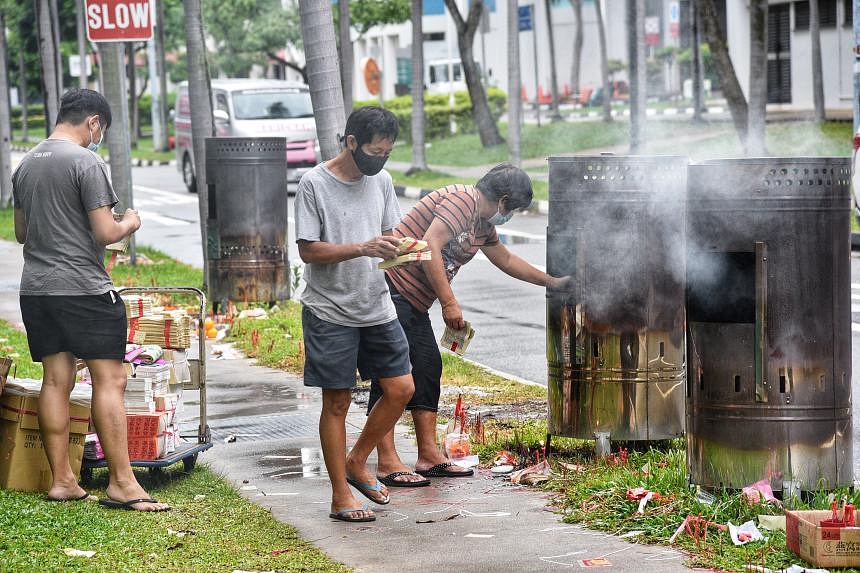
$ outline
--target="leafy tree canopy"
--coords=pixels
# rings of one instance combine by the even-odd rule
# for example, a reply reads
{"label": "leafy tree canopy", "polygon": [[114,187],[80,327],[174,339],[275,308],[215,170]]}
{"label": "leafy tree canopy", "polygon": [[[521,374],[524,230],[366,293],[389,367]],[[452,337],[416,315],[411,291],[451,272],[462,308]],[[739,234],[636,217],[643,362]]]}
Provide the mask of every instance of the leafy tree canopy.
{"label": "leafy tree canopy", "polygon": [[409,20],[411,15],[411,2],[407,0],[349,0],[350,19],[352,25],[362,36],[376,25],[391,24],[398,24]]}

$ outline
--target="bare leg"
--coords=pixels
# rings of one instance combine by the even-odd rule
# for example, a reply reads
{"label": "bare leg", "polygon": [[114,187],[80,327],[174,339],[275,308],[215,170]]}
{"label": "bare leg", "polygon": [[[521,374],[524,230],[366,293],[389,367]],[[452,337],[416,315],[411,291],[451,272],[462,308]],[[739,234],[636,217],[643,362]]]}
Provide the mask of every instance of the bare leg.
{"label": "bare leg", "polygon": [[409,472],[409,475],[402,475],[392,478],[396,481],[406,483],[411,482],[422,481],[426,478],[415,474],[401,460],[396,450],[394,430],[392,428],[377,445],[377,452],[378,456],[377,471],[378,476],[386,476],[393,473],[402,472]]}
{"label": "bare leg", "polygon": [[38,417],[43,444],[52,473],[52,484],[48,494],[48,499],[59,500],[70,500],[80,498],[85,492],[79,485],[69,462],[69,396],[74,385],[75,371],[74,357],[69,352],[62,352],[43,357],[44,376],[41,393],[39,398]]}
{"label": "bare leg", "polygon": [[[383,390],[383,395],[376,403],[368,416],[364,427],[358,439],[346,459],[346,469],[349,476],[364,483],[374,484],[376,479],[366,466],[367,459],[372,451],[393,428],[403,411],[414,391],[414,386],[411,373],[403,376],[379,379]],[[383,487],[382,496],[387,495],[387,490]]]}
{"label": "bare leg", "polygon": [[[439,450],[436,439],[437,412],[429,410],[413,409],[412,413],[416,431],[416,437],[418,445],[418,459],[416,463],[416,470],[426,470],[440,463],[446,463],[450,461],[445,454]],[[446,470],[449,471],[471,474],[473,470],[454,465]]]}
{"label": "bare leg", "polygon": [[[137,481],[129,463],[126,414],[124,404],[124,394],[126,383],[126,374],[120,360],[95,359],[86,361],[93,380],[92,414],[109,469],[109,482],[106,492],[111,499],[122,502],[134,499],[150,497]],[[157,511],[170,508],[166,503],[143,503],[133,504],[133,509],[143,511]]]}
{"label": "bare leg", "polygon": [[[319,426],[320,440],[326,467],[332,487],[332,496],[331,511],[336,512],[352,508],[359,508],[363,505],[356,500],[346,480],[346,418],[351,402],[351,391],[347,389],[323,389],[323,403]],[[358,510],[345,514],[350,518],[373,517],[373,512],[369,510]]]}

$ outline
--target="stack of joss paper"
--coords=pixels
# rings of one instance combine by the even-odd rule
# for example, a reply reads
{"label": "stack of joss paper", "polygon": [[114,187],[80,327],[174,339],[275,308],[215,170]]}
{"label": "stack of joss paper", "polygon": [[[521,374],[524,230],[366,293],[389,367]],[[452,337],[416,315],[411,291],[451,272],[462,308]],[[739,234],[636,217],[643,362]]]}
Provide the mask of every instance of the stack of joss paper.
{"label": "stack of joss paper", "polygon": [[155,411],[155,404],[154,381],[150,378],[142,378],[128,377],[124,396],[125,408],[128,413],[147,413]]}
{"label": "stack of joss paper", "polygon": [[428,243],[425,241],[409,237],[405,237],[400,240],[398,251],[400,254],[395,258],[381,261],[378,265],[378,269],[386,269],[408,263],[420,261],[431,260],[431,254]]}
{"label": "stack of joss paper", "polygon": [[[130,242],[130,235],[121,239],[118,242],[110,244],[105,247],[105,250],[120,253],[126,253],[128,249]],[[120,222],[124,216],[123,214],[113,213],[113,217],[115,221]]]}
{"label": "stack of joss paper", "polygon": [[138,295],[123,295],[122,299],[126,308],[127,319],[136,318],[147,314],[151,314],[153,310],[153,303],[151,299],[147,297]]}
{"label": "stack of joss paper", "polygon": [[188,349],[191,345],[192,318],[183,310],[165,311],[159,314],[151,314],[129,319],[128,342],[140,344],[144,343],[157,345],[163,348],[174,349]]}

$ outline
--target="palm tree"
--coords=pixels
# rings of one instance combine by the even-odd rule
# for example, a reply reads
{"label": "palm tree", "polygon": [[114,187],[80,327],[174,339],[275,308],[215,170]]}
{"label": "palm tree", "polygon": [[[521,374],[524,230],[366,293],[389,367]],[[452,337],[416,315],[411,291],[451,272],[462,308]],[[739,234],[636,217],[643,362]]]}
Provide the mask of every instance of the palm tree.
{"label": "palm tree", "polygon": [[342,133],[345,126],[345,118],[343,98],[338,67],[338,57],[332,17],[330,0],[300,0],[299,4],[303,42],[306,56],[306,66],[316,125],[316,129],[323,160],[328,160],[336,156],[341,150],[337,135]]}
{"label": "palm tree", "polygon": [[644,20],[645,6],[644,0],[627,0],[628,50],[630,77],[630,153],[640,153],[644,142],[644,131],[646,119],[646,98],[647,82],[645,56]]}
{"label": "palm tree", "polygon": [[750,22],[750,62],[748,132],[747,137],[747,154],[753,156],[766,156],[765,139],[767,92],[767,46],[768,0],[750,0],[749,4]]}
{"label": "palm tree", "polygon": [[580,91],[580,81],[581,63],[584,39],[584,29],[582,17],[582,0],[571,0],[571,4],[574,14],[575,25],[573,43],[573,52],[571,74],[571,90],[573,94],[578,95]]}
{"label": "palm tree", "polygon": [[[11,111],[8,97],[0,97],[0,206],[7,208],[12,203],[11,157],[11,132],[10,125]],[[6,8],[0,4],[0,94],[9,94],[9,89],[7,59],[6,25]]]}
{"label": "palm tree", "polygon": [[518,0],[508,0],[507,9],[508,55],[508,136],[509,162],[517,167],[521,166],[521,134],[522,102],[520,98],[520,89],[521,81],[519,35],[518,14]]}
{"label": "palm tree", "polygon": [[424,102],[424,78],[423,29],[422,25],[423,11],[423,0],[411,0],[412,10],[411,14],[412,30],[412,79],[411,92],[412,100],[411,123],[412,149],[412,163],[406,174],[410,174],[428,169],[425,152],[425,125]]}
{"label": "palm tree", "polygon": [[814,107],[814,114],[816,122],[821,123],[825,122],[825,111],[823,78],[821,49],[819,4],[818,0],[809,0],[809,15],[810,21],[809,28],[811,43],[812,69],[812,83]]}
{"label": "palm tree", "polygon": [[550,57],[550,68],[551,88],[552,98],[550,114],[550,121],[555,122],[563,120],[559,110],[559,96],[557,72],[556,58],[552,18],[552,8],[553,0],[545,0],[545,5]]}
{"label": "palm tree", "polygon": [[36,16],[37,20],[39,51],[41,63],[42,88],[43,88],[46,125],[46,134],[49,135],[55,123],[58,111],[59,101],[59,86],[57,82],[57,61],[55,55],[57,48],[54,43],[54,37],[49,0],[37,0],[36,7]]}
{"label": "palm tree", "polygon": [[351,113],[353,105],[352,101],[353,83],[353,65],[354,61],[353,50],[350,34],[350,14],[347,0],[338,0],[339,12],[339,28],[340,50],[340,67],[342,86],[345,114]]}
{"label": "palm tree", "polygon": [[212,96],[203,25],[201,0],[183,0],[185,16],[189,100],[191,104],[192,133],[196,187],[199,191],[198,198],[200,227],[204,260],[204,280],[209,284],[209,266],[207,252],[208,239],[207,222],[209,217],[205,162],[205,138],[215,136],[212,103]]}
{"label": "palm tree", "polygon": [[603,15],[601,0],[594,0],[594,4],[596,13],[599,39],[601,72],[603,88],[602,106],[603,108],[603,120],[606,122],[612,122],[611,108],[612,90],[609,71],[606,38],[606,33]]}
{"label": "palm tree", "polygon": [[484,7],[484,0],[472,0],[467,17],[464,21],[456,0],[443,0],[454,22],[457,31],[460,59],[472,106],[472,113],[474,122],[479,134],[481,142],[484,147],[490,147],[504,142],[499,132],[498,127],[490,112],[486,94],[474,57],[473,47],[475,34],[479,25]]}
{"label": "palm tree", "polygon": [[698,0],[702,26],[705,38],[710,47],[714,62],[721,78],[722,90],[727,102],[735,128],[742,143],[746,147],[749,109],[739,82],[726,43],[722,40],[723,36],[718,18],[714,0]]}

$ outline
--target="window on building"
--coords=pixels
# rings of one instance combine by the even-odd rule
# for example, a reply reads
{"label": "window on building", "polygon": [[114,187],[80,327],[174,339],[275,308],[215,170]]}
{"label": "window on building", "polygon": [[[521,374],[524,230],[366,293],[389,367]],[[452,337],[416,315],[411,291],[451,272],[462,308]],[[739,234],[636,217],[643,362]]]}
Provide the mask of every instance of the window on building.
{"label": "window on building", "polygon": [[439,41],[445,41],[445,32],[432,32],[430,33],[424,33],[423,36],[424,42]]}
{"label": "window on building", "polygon": [[[836,0],[819,0],[819,22],[821,28],[831,28],[836,26],[837,19],[836,14]],[[810,21],[809,8],[809,4],[808,0],[799,1],[794,3],[795,17],[795,30],[808,30]],[[850,4],[850,0],[848,0],[847,4]]]}
{"label": "window on building", "polygon": [[853,24],[853,0],[843,0],[844,14],[844,21],[845,25],[849,25],[849,26]]}

